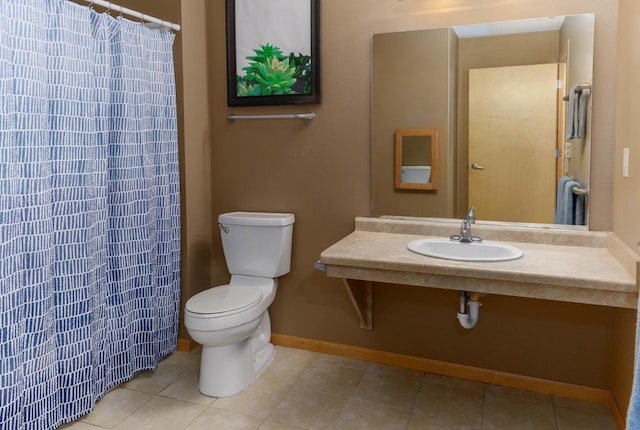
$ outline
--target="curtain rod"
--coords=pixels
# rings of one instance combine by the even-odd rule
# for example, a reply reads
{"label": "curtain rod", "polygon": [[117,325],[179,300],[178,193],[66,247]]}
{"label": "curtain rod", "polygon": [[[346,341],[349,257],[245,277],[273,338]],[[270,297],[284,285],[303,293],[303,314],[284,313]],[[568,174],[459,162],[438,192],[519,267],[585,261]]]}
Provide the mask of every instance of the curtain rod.
{"label": "curtain rod", "polygon": [[124,14],[152,23],[171,29],[175,31],[180,31],[181,27],[180,25],[156,18],[152,16],[112,3],[108,1],[98,0],[84,0],[85,2],[90,3],[90,6],[94,4],[105,8],[108,10],[113,10],[118,12]]}

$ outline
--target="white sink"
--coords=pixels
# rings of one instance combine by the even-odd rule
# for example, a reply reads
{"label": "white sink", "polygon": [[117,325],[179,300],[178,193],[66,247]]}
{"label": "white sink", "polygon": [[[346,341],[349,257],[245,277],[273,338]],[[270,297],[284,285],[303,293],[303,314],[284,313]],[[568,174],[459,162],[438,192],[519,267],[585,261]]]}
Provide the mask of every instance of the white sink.
{"label": "white sink", "polygon": [[407,246],[410,251],[423,255],[436,258],[459,261],[482,262],[494,262],[514,260],[523,257],[523,251],[512,246],[496,242],[485,241],[481,242],[464,243],[447,239],[420,239],[410,242]]}

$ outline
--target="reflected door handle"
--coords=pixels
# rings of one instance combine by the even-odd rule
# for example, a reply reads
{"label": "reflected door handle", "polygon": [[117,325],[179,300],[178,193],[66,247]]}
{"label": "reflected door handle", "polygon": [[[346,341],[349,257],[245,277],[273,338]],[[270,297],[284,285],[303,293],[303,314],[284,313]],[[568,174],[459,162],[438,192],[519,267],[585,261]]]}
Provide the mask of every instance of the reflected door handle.
{"label": "reflected door handle", "polygon": [[476,163],[473,163],[471,166],[472,169],[477,170],[484,170],[484,167]]}

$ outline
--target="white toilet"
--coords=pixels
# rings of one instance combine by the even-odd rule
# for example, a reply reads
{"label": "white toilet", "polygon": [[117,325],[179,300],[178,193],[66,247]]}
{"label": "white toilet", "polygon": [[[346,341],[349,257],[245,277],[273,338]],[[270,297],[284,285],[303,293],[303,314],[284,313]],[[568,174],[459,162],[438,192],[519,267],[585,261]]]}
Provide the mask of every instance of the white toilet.
{"label": "white toilet", "polygon": [[214,287],[199,293],[189,299],[185,307],[185,325],[191,337],[203,346],[200,370],[199,390],[206,395],[216,397],[230,396],[246,389],[270,363],[275,355],[274,346],[270,343],[271,331],[269,315],[267,309],[274,299],[277,287],[277,278],[289,272],[290,266],[293,223],[295,219],[293,214],[279,213],[235,212],[220,215],[218,219],[225,258],[231,277],[229,284]]}

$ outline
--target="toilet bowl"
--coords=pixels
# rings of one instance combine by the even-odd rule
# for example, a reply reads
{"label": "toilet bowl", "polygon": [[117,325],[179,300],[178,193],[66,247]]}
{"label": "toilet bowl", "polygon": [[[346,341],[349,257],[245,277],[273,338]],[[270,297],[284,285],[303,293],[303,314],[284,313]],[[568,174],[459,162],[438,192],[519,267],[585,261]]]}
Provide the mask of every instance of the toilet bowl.
{"label": "toilet bowl", "polygon": [[235,212],[221,215],[219,220],[224,252],[231,276],[230,283],[211,288],[195,295],[186,302],[184,316],[185,325],[191,338],[203,346],[200,368],[199,390],[207,396],[224,397],[237,394],[249,386],[274,358],[275,350],[270,342],[271,330],[268,308],[275,298],[278,283],[277,278],[289,272],[290,264],[293,214]]}
{"label": "toilet bowl", "polygon": [[193,340],[203,345],[200,373],[199,389],[203,394],[215,397],[226,397],[237,393],[247,388],[271,361],[275,352],[270,342],[270,322],[267,308],[274,300],[278,280],[234,275],[230,283],[209,289],[191,298],[185,308],[185,324]]}

